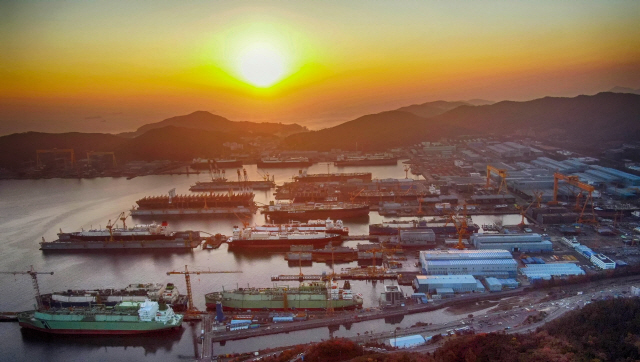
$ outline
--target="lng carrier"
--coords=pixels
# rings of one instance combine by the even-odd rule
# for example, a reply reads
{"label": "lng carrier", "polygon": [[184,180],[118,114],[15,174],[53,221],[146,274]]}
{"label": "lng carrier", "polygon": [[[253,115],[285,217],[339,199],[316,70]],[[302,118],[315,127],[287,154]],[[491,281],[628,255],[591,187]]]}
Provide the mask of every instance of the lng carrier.
{"label": "lng carrier", "polygon": [[103,250],[142,249],[146,250],[161,249],[173,249],[190,250],[200,245],[202,240],[199,231],[169,231],[167,221],[160,224],[137,225],[131,228],[127,228],[124,222],[125,217],[119,217],[123,222],[123,228],[118,228],[110,223],[103,229],[82,230],[78,232],[64,233],[61,229],[57,240],[49,242],[43,240],[40,244],[40,249],[44,251],[61,250],[78,250],[82,251],[97,250]]}
{"label": "lng carrier", "polygon": [[265,230],[263,231],[255,230],[249,227],[241,229],[237,226],[233,228],[233,236],[228,239],[229,248],[288,248],[292,245],[302,244],[319,245],[323,246],[329,243],[341,241],[341,235],[315,231],[284,230],[272,231]]}
{"label": "lng carrier", "polygon": [[148,300],[141,302],[122,302],[112,307],[101,305],[82,308],[60,308],[46,309],[18,313],[17,317],[21,327],[54,334],[114,334],[118,335],[129,334],[137,334],[164,331],[181,328],[183,315],[175,314],[171,306]]}
{"label": "lng carrier", "polygon": [[269,157],[260,159],[257,163],[257,168],[278,168],[301,167],[310,167],[313,163],[307,157],[287,158],[282,159],[274,157]]}
{"label": "lng carrier", "polygon": [[352,293],[348,280],[343,288],[339,288],[337,282],[333,281],[329,288],[324,282],[311,282],[301,283],[299,287],[279,286],[268,288],[240,288],[235,290],[210,293],[205,295],[206,304],[207,308],[215,309],[217,301],[221,303],[223,310],[239,311],[256,310],[288,310],[292,309],[301,310],[325,310],[331,308],[335,310],[343,310],[358,309],[362,307],[363,300],[361,296]]}
{"label": "lng carrier", "polygon": [[174,284],[149,283],[143,284],[133,283],[122,289],[111,288],[82,290],[71,290],[49,293],[41,295],[41,303],[46,308],[88,307],[100,304],[107,306],[114,306],[119,303],[124,302],[143,302],[147,299],[168,304],[176,311],[186,310],[187,306],[187,295],[181,295]]}
{"label": "lng carrier", "polygon": [[330,217],[342,219],[362,217],[368,216],[369,212],[369,205],[343,202],[335,203],[310,203],[300,204],[279,202],[279,203],[272,203],[262,209],[262,213],[271,221],[305,220],[314,219],[324,219]]}
{"label": "lng carrier", "polygon": [[244,166],[241,160],[233,159],[214,159],[216,160],[196,158],[192,162],[189,166],[193,169],[200,170],[207,170],[211,168],[236,168]]}
{"label": "lng carrier", "polygon": [[[394,220],[392,221],[369,225],[369,235],[398,235],[400,230],[424,230],[431,229],[436,234],[456,234],[457,232],[456,226],[449,222],[443,221],[434,221],[418,220],[402,221]],[[475,233],[479,230],[479,226],[473,223],[468,217],[467,228],[468,233]]]}

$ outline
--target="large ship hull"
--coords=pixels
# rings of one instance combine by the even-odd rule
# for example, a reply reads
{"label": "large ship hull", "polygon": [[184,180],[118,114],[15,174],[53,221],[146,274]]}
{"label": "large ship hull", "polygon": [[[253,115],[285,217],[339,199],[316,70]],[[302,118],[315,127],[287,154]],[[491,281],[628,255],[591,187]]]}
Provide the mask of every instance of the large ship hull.
{"label": "large ship hull", "polygon": [[372,179],[372,174],[368,172],[366,173],[341,173],[319,174],[300,175],[294,177],[294,180],[298,182],[345,182],[348,180],[358,179],[364,182],[370,182]]}
{"label": "large ship hull", "polygon": [[351,166],[368,166],[391,165],[396,165],[398,158],[386,158],[384,159],[368,159],[350,160],[334,161],[334,165],[338,167]]}
{"label": "large ship hull", "polygon": [[244,207],[240,207],[228,207],[206,208],[197,208],[165,209],[135,209],[131,210],[131,216],[169,216],[192,215],[222,215],[245,214],[255,214],[255,208]]}
{"label": "large ship hull", "polygon": [[257,163],[257,167],[260,168],[283,168],[304,167],[308,167],[312,165],[313,163],[309,161],[304,161],[286,162],[288,161],[272,162],[258,161]]}
{"label": "large ship hull", "polygon": [[[353,310],[362,306],[351,300],[328,300],[326,296],[321,294],[303,295],[299,297],[299,295],[288,295],[286,306],[283,298],[275,299],[276,297],[266,294],[251,299],[221,300],[223,310],[228,311],[258,311],[262,310],[281,311],[294,309],[298,310],[317,311],[326,310],[331,307],[335,310]],[[215,309],[217,300],[207,295],[205,295],[207,309]]]}
{"label": "large ship hull", "polygon": [[[454,225],[431,225],[411,227],[396,227],[389,225],[373,224],[369,226],[369,235],[398,235],[399,230],[410,230],[414,231],[418,230],[432,230],[436,234],[457,234],[457,231]],[[475,225],[468,225],[467,228],[468,232],[471,233],[477,232],[479,228]]]}
{"label": "large ship hull", "polygon": [[263,209],[262,213],[271,221],[280,222],[286,222],[290,220],[303,221],[311,219],[324,219],[328,218],[339,219],[345,219],[369,216],[369,205],[364,205],[360,207],[348,208],[327,208],[305,209],[273,210]]}
{"label": "large ship hull", "polygon": [[227,191],[230,189],[234,191],[247,190],[245,189],[262,190],[268,190],[275,187],[275,183],[272,181],[228,181],[226,182],[198,182],[194,185],[190,187],[190,191],[196,192],[219,191]]}
{"label": "large ship hull", "polygon": [[190,241],[172,241],[160,240],[138,241],[62,241],[44,242],[40,243],[40,250],[46,251],[59,250],[116,250],[131,249],[146,250],[167,249],[190,250],[199,246],[201,242],[199,239]]}
{"label": "large ship hull", "polygon": [[63,315],[58,315],[42,312],[27,312],[18,314],[18,320],[21,327],[54,334],[76,334],[108,335],[139,334],[174,330],[181,327],[182,319],[181,315],[176,321],[167,323],[157,322],[141,322],[136,315],[118,315],[86,314],[88,315],[75,314],[73,311]]}
{"label": "large ship hull", "polygon": [[229,242],[229,248],[253,248],[262,249],[269,248],[280,249],[284,248],[288,249],[292,245],[304,245],[323,246],[327,245],[328,243],[339,244],[341,240],[341,235],[328,235],[330,236],[315,239],[307,238],[275,239],[235,239]]}

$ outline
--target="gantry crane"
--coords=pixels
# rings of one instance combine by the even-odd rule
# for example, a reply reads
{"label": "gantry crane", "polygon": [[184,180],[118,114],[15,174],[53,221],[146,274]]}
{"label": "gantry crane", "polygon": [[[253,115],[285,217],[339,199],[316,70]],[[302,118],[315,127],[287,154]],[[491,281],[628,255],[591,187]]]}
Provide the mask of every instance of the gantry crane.
{"label": "gantry crane", "polygon": [[543,192],[539,191],[533,191],[533,199],[531,203],[525,208],[523,207],[517,206],[518,209],[521,210],[521,217],[522,217],[521,221],[518,225],[521,229],[525,227],[525,222],[524,224],[526,212],[535,204],[537,204],[538,209],[539,208],[541,203]]}
{"label": "gantry crane", "polygon": [[[554,175],[554,188],[553,201],[549,202],[550,205],[558,205],[558,198],[557,200],[558,193],[559,181],[561,180],[566,182],[570,185],[578,188],[581,190],[580,195],[584,192],[583,191],[587,193],[584,203],[581,208],[578,223],[598,223],[593,208],[593,202],[592,193],[596,190],[593,186],[579,181],[579,177],[572,175],[568,176],[557,172]],[[586,208],[588,204],[591,204],[591,212],[588,217],[585,214]],[[576,205],[580,208],[578,204]]]}
{"label": "gantry crane", "polygon": [[506,170],[504,169],[499,169],[493,166],[489,165],[487,165],[487,169],[486,171],[487,175],[486,180],[486,188],[489,188],[491,183],[490,182],[491,171],[492,171],[499,175],[501,179],[497,194],[498,193],[499,194],[503,191],[507,190],[506,178],[508,175]]}
{"label": "gantry crane", "polygon": [[190,277],[191,274],[197,274],[195,275],[206,274],[233,273],[242,273],[242,271],[189,271],[187,265],[185,265],[185,271],[173,271],[167,272],[167,275],[177,274],[181,274],[185,275],[185,278],[187,290],[188,304],[188,308],[185,314],[188,316],[194,316],[198,313],[198,309],[194,306],[191,286]]}
{"label": "gantry crane", "polygon": [[114,152],[103,152],[89,151],[91,152],[87,152],[87,155],[88,165],[91,166],[91,157],[94,156],[98,156],[111,155],[112,157],[112,166],[114,167],[118,166],[117,165],[115,154]]}
{"label": "gantry crane", "polygon": [[38,272],[34,270],[33,265],[31,265],[30,270],[26,271],[0,272],[0,274],[11,274],[15,275],[20,274],[28,274],[31,276],[34,289],[36,293],[36,300],[37,308],[39,311],[42,307],[42,301],[38,283],[37,276],[39,274],[46,274],[53,275],[55,272]]}
{"label": "gantry crane", "polygon": [[36,159],[36,164],[39,168],[42,164],[40,156],[41,154],[52,153],[69,153],[70,155],[70,159],[71,165],[75,165],[75,159],[74,150],[72,149],[59,149],[53,148],[55,149],[40,149],[36,150],[37,160]]}

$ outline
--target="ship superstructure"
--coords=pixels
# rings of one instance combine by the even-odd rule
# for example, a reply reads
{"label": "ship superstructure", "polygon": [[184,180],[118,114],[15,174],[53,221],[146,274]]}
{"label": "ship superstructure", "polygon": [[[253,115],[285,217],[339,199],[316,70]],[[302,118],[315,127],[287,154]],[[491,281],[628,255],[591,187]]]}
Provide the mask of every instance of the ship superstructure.
{"label": "ship superstructure", "polygon": [[41,297],[42,305],[47,308],[87,307],[101,304],[107,306],[114,306],[122,302],[143,302],[147,299],[168,304],[176,311],[185,310],[187,305],[187,296],[181,295],[175,285],[171,283],[166,284],[156,283],[135,283],[121,289],[113,288],[91,289],[79,289],[62,291],[44,294]]}

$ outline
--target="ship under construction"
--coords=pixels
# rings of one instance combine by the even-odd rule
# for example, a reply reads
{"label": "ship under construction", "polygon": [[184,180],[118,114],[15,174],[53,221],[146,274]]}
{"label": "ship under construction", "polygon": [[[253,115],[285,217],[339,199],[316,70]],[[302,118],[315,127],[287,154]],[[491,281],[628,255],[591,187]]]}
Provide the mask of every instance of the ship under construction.
{"label": "ship under construction", "polygon": [[232,192],[224,193],[202,193],[194,195],[176,195],[173,188],[168,195],[158,196],[149,196],[136,201],[137,205],[131,211],[131,215],[136,216],[153,216],[157,215],[166,216],[193,215],[213,215],[236,214],[251,214],[255,213],[256,209],[253,192],[240,192],[236,193]]}

